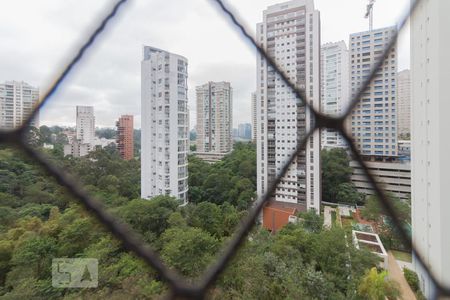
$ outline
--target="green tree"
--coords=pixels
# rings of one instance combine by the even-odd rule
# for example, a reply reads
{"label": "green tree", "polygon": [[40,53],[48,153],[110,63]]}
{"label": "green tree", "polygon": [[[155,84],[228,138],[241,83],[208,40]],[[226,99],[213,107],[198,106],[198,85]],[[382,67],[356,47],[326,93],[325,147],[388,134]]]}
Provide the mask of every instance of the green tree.
{"label": "green tree", "polygon": [[337,190],[336,199],[338,203],[342,203],[346,204],[355,205],[359,204],[361,202],[362,196],[356,189],[353,183],[342,183],[338,185]]}
{"label": "green tree", "polygon": [[222,219],[223,219],[220,207],[214,203],[206,202],[201,202],[193,209],[190,220],[190,224],[194,227],[200,228],[214,236],[219,237],[223,236],[223,224]]}
{"label": "green tree", "polygon": [[381,209],[378,198],[372,195],[367,197],[366,202],[363,209],[361,210],[361,214],[365,219],[370,220],[376,221],[380,219],[381,215]]}
{"label": "green tree", "polygon": [[112,128],[99,128],[101,129],[96,129],[95,135],[96,134],[99,138],[114,139],[116,136],[116,130]]}
{"label": "green tree", "polygon": [[11,268],[11,261],[14,248],[14,245],[12,241],[6,240],[0,240],[0,287],[5,285],[6,275],[10,270]]}
{"label": "green tree", "polygon": [[388,277],[387,271],[378,272],[375,267],[369,270],[363,278],[358,288],[358,294],[366,299],[373,300],[383,300],[387,298],[390,299],[397,299],[400,295],[398,284],[390,279]]}
{"label": "green tree", "polygon": [[299,215],[301,222],[302,225],[306,230],[317,233],[321,231],[323,226],[323,221],[320,215],[318,215],[314,209],[308,210],[310,211],[300,213]]}
{"label": "green tree", "polygon": [[190,276],[198,276],[212,260],[219,247],[219,243],[218,240],[206,232],[199,228],[170,228],[164,232],[162,238],[163,246],[161,252],[162,258],[171,266],[175,268],[185,275]]}
{"label": "green tree", "polygon": [[34,278],[44,278],[49,275],[50,271],[51,262],[51,258],[55,256],[57,249],[57,244],[56,240],[50,237],[40,236],[31,237],[25,241],[15,249],[12,257],[11,261],[14,266],[31,266],[34,273]]}
{"label": "green tree", "polygon": [[149,200],[137,199],[131,201],[124,206],[117,209],[117,213],[125,222],[129,224],[144,236],[148,241],[152,241],[164,232],[168,227],[168,218],[176,209],[179,204],[179,201],[172,197],[168,196],[158,196]]}
{"label": "green tree", "polygon": [[349,165],[350,160],[345,150],[340,148],[334,148],[332,149],[325,149],[321,151],[322,175],[322,197],[324,201],[336,202],[336,196],[338,192],[338,188],[340,184],[346,183],[350,183],[350,178],[352,171]]}
{"label": "green tree", "polygon": [[76,220],[72,223],[64,227],[58,237],[59,243],[59,252],[58,250],[60,256],[72,257],[78,253],[82,252],[86,247],[90,245],[91,241],[97,237],[96,231],[97,233],[98,229],[86,218],[82,218]]}

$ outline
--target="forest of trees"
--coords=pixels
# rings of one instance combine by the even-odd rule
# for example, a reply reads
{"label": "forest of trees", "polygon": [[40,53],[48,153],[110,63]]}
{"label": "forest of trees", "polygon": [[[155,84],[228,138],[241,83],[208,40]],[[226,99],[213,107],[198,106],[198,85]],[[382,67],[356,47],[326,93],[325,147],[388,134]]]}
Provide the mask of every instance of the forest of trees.
{"label": "forest of trees", "polygon": [[330,149],[323,149],[321,152],[322,190],[322,201],[340,203],[352,205],[360,205],[364,203],[364,197],[356,189],[354,185],[351,181],[352,168],[349,166],[350,158],[345,149],[339,148],[334,148]]}
{"label": "forest of trees", "polygon": [[[104,227],[86,212],[70,194],[24,155],[13,148],[1,147],[0,152],[0,299],[78,299],[84,297],[91,299],[123,299],[162,298],[168,288],[160,277],[107,232]],[[150,244],[170,267],[191,278],[197,278],[215,258],[245,216],[255,197],[256,163],[255,147],[251,144],[237,144],[234,151],[218,163],[211,165],[191,156],[189,160],[190,204],[180,207],[177,200],[168,196],[158,196],[150,201],[139,198],[140,186],[140,164],[138,160],[124,161],[113,151],[98,150],[83,158],[63,158],[58,150],[46,151],[55,163],[77,177],[90,194],[101,200],[110,212],[128,224]],[[313,213],[302,214],[300,224],[290,224],[274,235],[256,225],[246,242],[210,292],[209,297],[213,299],[367,299],[365,292],[371,287],[368,271],[377,264],[379,258],[368,252],[356,249],[341,228],[335,227],[330,230],[322,230],[322,219]],[[60,289],[51,287],[51,260],[59,257],[86,257],[99,259],[99,286],[95,289]]]}

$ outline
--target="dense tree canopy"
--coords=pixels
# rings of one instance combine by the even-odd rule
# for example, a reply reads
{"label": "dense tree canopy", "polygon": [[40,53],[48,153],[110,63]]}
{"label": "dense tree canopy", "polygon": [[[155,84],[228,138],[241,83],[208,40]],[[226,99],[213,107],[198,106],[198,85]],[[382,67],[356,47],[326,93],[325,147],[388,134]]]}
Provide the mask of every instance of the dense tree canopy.
{"label": "dense tree canopy", "polygon": [[[110,235],[107,230],[78,205],[76,200],[25,156],[13,149],[1,148],[0,156],[0,297],[7,299],[56,299],[103,298],[122,299],[161,298],[168,289],[157,273],[125,249],[122,244]],[[129,225],[158,252],[168,266],[191,278],[199,276],[214,260],[246,214],[255,196],[256,167],[254,146],[250,144],[237,144],[235,150],[220,162],[210,165],[191,156],[189,160],[191,203],[182,207],[177,199],[167,196],[159,196],[149,200],[139,199],[140,164],[138,160],[123,161],[113,152],[98,150],[83,158],[63,158],[53,151],[46,152],[54,162],[71,173],[85,185],[87,191],[101,201],[110,212]],[[211,299],[358,299],[358,286],[366,271],[377,263],[378,259],[368,252],[356,250],[342,229],[323,230],[321,218],[312,212],[300,215],[301,222],[287,226],[274,236],[258,226],[253,229],[245,243],[209,294]],[[60,257],[86,257],[99,259],[99,287],[95,289],[57,289],[52,287],[51,274],[51,260]]]}
{"label": "dense tree canopy", "polygon": [[[378,229],[383,244],[389,249],[394,249],[406,251],[412,251],[402,240],[399,231],[383,208],[381,202],[377,197],[372,195],[368,197],[365,205],[361,212],[362,215],[365,219],[373,221],[377,223],[379,228]],[[410,232],[411,216],[411,206],[409,201],[402,200],[392,194],[388,194],[388,198],[401,224],[403,224],[405,231]]]}
{"label": "dense tree canopy", "polygon": [[241,210],[248,208],[251,203],[256,197],[255,191],[256,189],[256,153],[254,145],[250,143],[237,143],[233,152],[217,163],[209,164],[194,156],[189,157],[189,196],[190,202],[199,203],[204,201],[218,204],[229,203]]}
{"label": "dense tree canopy", "polygon": [[352,173],[352,169],[349,165],[350,159],[345,149],[339,148],[334,148],[330,149],[325,149],[321,151],[322,189],[322,201],[335,202],[354,205],[359,204],[363,199],[362,195],[358,193],[350,179]]}

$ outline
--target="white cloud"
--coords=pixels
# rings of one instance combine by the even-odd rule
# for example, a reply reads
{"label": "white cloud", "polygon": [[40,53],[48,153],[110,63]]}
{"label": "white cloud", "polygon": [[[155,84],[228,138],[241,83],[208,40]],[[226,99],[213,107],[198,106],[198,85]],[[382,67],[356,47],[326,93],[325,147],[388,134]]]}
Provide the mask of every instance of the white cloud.
{"label": "white cloud", "polygon": [[[195,86],[210,81],[230,81],[234,90],[234,124],[250,121],[250,94],[255,88],[255,60],[254,50],[240,38],[228,21],[220,15],[212,1],[202,0],[153,0],[135,0],[125,5],[119,13],[119,17],[113,21],[84,59],[75,69],[41,113],[41,122],[48,124],[75,124],[75,105],[94,105],[98,126],[112,126],[120,114],[135,114],[136,126],[140,127],[140,63],[143,44],[154,46],[185,56],[189,61],[189,101],[191,112],[191,128],[195,123]],[[67,0],[46,0],[36,1],[17,0],[4,2],[0,6],[0,35],[2,39],[0,50],[0,81],[11,80],[23,80],[40,87],[42,93],[51,83],[53,77],[69,59],[86,35],[105,13],[104,8],[111,1]],[[363,18],[366,2],[361,0],[315,0],[316,6],[321,12],[322,42],[342,40],[347,42],[349,33],[368,29],[368,21]],[[261,20],[263,11],[267,6],[279,2],[266,0],[230,0],[253,34],[256,23]],[[393,25],[409,0],[398,1],[378,0],[375,5],[374,27]],[[409,64],[409,36],[407,32],[401,36],[399,69],[407,68]]]}

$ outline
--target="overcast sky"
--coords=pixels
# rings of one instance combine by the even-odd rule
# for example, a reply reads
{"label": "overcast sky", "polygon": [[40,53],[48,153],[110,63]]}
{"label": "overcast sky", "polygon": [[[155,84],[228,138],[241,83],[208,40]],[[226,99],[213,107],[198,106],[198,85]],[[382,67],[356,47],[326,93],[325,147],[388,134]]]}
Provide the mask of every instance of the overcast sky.
{"label": "overcast sky", "polygon": [[[120,10],[118,18],[108,25],[108,30],[101,37],[41,112],[41,124],[54,125],[75,125],[75,105],[91,105],[95,106],[96,126],[113,127],[117,118],[122,114],[135,114],[135,127],[140,128],[140,64],[142,53],[142,45],[150,45],[185,56],[189,61],[189,105],[191,112],[191,129],[195,124],[195,86],[210,81],[230,81],[234,90],[234,127],[239,123],[250,122],[250,94],[256,88],[255,51],[245,43],[209,0],[132,0]],[[102,0],[0,0],[0,35],[2,42],[0,49],[0,83],[9,80],[22,80],[40,88],[42,95],[54,77],[70,59],[87,34],[91,31],[112,1]],[[368,30],[368,20],[363,18],[368,0],[315,0],[315,5],[321,14],[322,43],[344,40],[348,44],[349,33]],[[376,0],[374,11],[374,28],[394,25],[403,12],[410,0]],[[253,34],[257,22],[262,21],[262,11],[269,5],[281,2],[272,0],[229,0]],[[399,43],[399,70],[409,68],[409,28],[402,33]]]}

